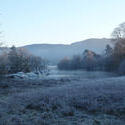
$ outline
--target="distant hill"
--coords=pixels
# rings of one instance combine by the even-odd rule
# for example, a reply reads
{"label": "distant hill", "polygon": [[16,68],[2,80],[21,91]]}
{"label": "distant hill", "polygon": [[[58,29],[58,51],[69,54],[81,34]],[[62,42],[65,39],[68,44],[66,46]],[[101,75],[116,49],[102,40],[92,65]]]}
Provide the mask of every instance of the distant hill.
{"label": "distant hill", "polygon": [[85,49],[88,49],[93,51],[97,53],[98,54],[104,53],[103,52],[107,44],[112,45],[110,39],[105,39],[105,38],[103,39],[89,39],[82,41],[73,43],[69,45],[61,44],[35,44],[23,46],[23,48],[27,49],[28,51],[34,55],[39,56],[48,60],[52,63],[56,63],[60,60],[65,57],[72,57],[73,55],[82,54]]}

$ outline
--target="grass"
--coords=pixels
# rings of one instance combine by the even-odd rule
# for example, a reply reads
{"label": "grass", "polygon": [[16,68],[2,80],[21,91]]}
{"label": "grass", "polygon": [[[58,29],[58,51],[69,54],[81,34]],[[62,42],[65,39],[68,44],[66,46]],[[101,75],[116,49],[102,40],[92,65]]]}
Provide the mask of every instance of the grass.
{"label": "grass", "polygon": [[[33,89],[25,88],[25,91],[17,92],[11,94],[4,99],[0,99],[0,125],[32,125],[59,125],[68,125],[72,124],[81,125],[118,125],[124,125],[125,123],[125,77],[119,77],[115,78],[109,78],[94,80],[88,80],[70,81],[65,81],[65,83],[61,85],[57,85],[59,81],[54,80],[55,85],[51,86],[43,87],[42,81],[39,81],[39,85]],[[53,80],[43,81],[47,84],[53,83]],[[21,84],[21,81],[16,83],[16,86]]]}

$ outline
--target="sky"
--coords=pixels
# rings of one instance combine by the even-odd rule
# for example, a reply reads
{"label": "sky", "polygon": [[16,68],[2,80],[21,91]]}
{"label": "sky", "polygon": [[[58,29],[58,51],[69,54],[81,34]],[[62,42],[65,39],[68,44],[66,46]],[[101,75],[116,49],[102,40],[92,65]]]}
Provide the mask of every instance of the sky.
{"label": "sky", "polygon": [[0,37],[0,40],[6,43],[6,45],[10,46],[12,45],[21,46],[29,44],[45,43],[58,44],[69,44],[73,42],[79,41],[91,38],[110,38],[111,34],[111,33],[115,27],[116,27],[121,23],[125,21],[125,0],[0,0],[0,31],[2,31],[2,33]]}

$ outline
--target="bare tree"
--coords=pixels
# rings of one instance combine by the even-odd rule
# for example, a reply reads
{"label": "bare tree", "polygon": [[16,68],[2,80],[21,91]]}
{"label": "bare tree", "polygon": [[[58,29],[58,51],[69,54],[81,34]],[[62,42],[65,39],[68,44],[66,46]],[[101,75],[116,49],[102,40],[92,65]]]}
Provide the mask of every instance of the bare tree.
{"label": "bare tree", "polygon": [[43,73],[43,70],[45,70],[47,65],[46,61],[39,57],[34,56],[30,56],[29,58],[29,62],[28,60],[31,70],[32,71],[33,71],[37,73],[40,73],[38,72]]}
{"label": "bare tree", "polygon": [[8,72],[12,73],[23,72],[33,72],[31,71],[37,72],[41,72],[45,69],[46,65],[46,62],[39,57],[34,56],[28,53],[25,49],[19,48],[17,48],[13,46],[8,54],[8,61],[9,59],[8,63],[9,61],[10,71]]}
{"label": "bare tree", "polygon": [[117,27],[116,27],[112,33],[113,40],[114,39],[125,39],[125,22],[123,23],[122,23]]}
{"label": "bare tree", "polygon": [[105,56],[107,57],[111,56],[113,52],[113,48],[108,44],[107,43],[105,50]]}
{"label": "bare tree", "polygon": [[113,48],[113,53],[111,59],[112,57],[114,61],[113,64],[116,69],[118,69],[118,67],[119,67],[121,62],[125,59],[125,22],[121,24],[117,27],[116,27],[112,33],[113,42],[115,43],[114,50]]}
{"label": "bare tree", "polygon": [[114,42],[115,42],[114,53],[114,55],[119,55],[117,56],[125,55],[125,22],[121,24],[117,27],[116,27],[112,33],[112,37]]}

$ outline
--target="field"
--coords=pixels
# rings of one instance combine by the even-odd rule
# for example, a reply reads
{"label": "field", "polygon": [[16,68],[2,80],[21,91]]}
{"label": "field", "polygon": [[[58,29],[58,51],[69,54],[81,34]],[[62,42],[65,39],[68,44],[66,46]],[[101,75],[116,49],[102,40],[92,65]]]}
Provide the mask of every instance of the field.
{"label": "field", "polygon": [[11,79],[13,78],[5,79],[0,80],[0,125],[125,125],[125,77],[115,77],[111,77],[90,79],[86,78],[74,78],[76,79],[66,77],[55,79],[57,78],[37,79],[32,80],[20,79]]}

